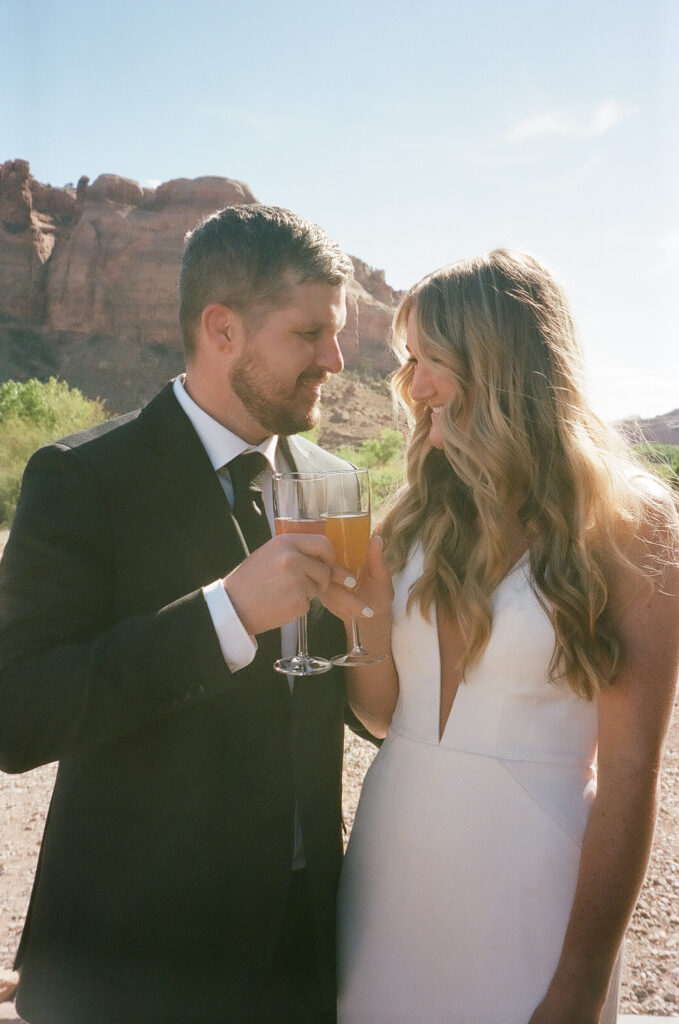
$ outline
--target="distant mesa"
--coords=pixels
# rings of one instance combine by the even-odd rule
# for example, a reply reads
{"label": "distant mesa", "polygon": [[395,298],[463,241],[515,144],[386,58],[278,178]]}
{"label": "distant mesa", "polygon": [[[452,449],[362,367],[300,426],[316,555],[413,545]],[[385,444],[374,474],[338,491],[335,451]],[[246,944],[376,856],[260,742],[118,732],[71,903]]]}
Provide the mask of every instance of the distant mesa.
{"label": "distant mesa", "polygon": [[654,444],[664,444],[679,445],[679,408],[667,413],[651,418],[629,417],[615,423],[616,428],[633,443],[643,442]]}
{"label": "distant mesa", "polygon": [[[0,380],[58,375],[92,396],[105,398],[112,409],[128,409],[151,396],[159,386],[183,367],[183,349],[177,321],[177,282],[184,236],[202,217],[223,206],[258,201],[247,184],[215,176],[173,179],[149,190],[130,178],[104,173],[93,180],[83,175],[75,186],[55,187],[38,182],[31,174],[28,161],[16,159],[0,164]],[[394,364],[386,340],[399,294],[386,283],[385,273],[354,257],[355,279],[348,288],[348,321],[342,339],[347,368],[382,377]]]}

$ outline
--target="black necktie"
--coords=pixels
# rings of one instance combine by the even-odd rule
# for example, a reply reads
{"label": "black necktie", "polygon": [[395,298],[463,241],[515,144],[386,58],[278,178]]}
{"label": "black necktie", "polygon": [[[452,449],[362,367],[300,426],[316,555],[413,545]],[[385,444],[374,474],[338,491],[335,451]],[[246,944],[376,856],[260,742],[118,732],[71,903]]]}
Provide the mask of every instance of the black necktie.
{"label": "black necktie", "polygon": [[[242,535],[247,555],[271,539],[271,533],[262,498],[262,490],[267,462],[266,458],[259,452],[247,452],[238,456],[226,465],[234,489],[233,516]],[[273,670],[273,662],[281,656],[281,635],[279,627],[257,635],[258,651],[257,659],[259,664],[269,666],[271,675],[278,681],[285,679]],[[286,682],[285,693],[289,696]]]}
{"label": "black necktie", "polygon": [[234,491],[233,512],[245,540],[249,553],[272,538],[262,498],[262,487],[267,461],[260,452],[248,452],[240,455],[227,464]]}

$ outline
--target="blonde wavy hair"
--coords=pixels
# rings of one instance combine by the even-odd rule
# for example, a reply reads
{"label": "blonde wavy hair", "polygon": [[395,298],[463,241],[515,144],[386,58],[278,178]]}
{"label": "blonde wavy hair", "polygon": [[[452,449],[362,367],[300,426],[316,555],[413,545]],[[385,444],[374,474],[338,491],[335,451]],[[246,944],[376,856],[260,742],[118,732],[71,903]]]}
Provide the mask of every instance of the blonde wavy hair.
{"label": "blonde wavy hair", "polygon": [[[589,699],[614,679],[625,657],[621,642],[608,614],[607,570],[618,565],[634,571],[649,589],[661,563],[676,556],[676,537],[671,524],[674,505],[670,490],[636,463],[619,435],[592,412],[583,394],[581,351],[564,292],[551,273],[529,253],[500,248],[484,256],[449,265],[425,277],[403,297],[394,319],[394,346],[403,361],[392,382],[394,393],[409,415],[412,431],[407,458],[407,483],[396,496],[380,528],[391,572],[403,569],[415,541],[422,541],[425,569],[408,596],[428,617],[436,604],[456,616],[467,644],[461,674],[479,658],[491,635],[491,594],[511,567],[512,553],[506,539],[507,508],[519,502],[518,517],[527,540],[533,580],[557,636],[549,677],[565,682],[577,693]],[[433,448],[428,439],[431,423],[430,407],[410,397],[414,366],[408,361],[404,335],[411,312],[416,326],[419,355],[457,383],[456,395],[439,415],[444,450]],[[643,523],[656,538],[642,567],[625,554]]]}

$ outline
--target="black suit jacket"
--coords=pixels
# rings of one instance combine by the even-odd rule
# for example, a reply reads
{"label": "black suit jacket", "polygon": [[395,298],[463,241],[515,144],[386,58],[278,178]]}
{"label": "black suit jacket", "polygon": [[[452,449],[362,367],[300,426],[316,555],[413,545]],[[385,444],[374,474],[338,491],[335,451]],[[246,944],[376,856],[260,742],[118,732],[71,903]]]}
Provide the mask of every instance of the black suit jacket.
{"label": "black suit jacket", "polygon": [[[0,569],[0,768],[16,773],[56,760],[60,762],[26,926],[17,960],[22,972],[17,1008],[31,1021],[98,1024],[137,1020],[148,1022],[237,1021],[247,1015],[271,956],[291,874],[295,798],[299,804],[317,935],[318,958],[332,1003],[334,898],[341,857],[341,767],[345,698],[340,671],[296,683],[292,698],[286,680],[258,655],[249,667],[232,674],[226,667],[200,587],[228,573],[244,556],[223,491],[199,439],[168,385],[145,409],[35,453],[26,469],[17,514]],[[327,656],[342,650],[345,640],[339,622],[325,613],[310,617],[311,649]],[[289,452],[299,469],[344,469],[347,465],[300,438],[289,439]]]}

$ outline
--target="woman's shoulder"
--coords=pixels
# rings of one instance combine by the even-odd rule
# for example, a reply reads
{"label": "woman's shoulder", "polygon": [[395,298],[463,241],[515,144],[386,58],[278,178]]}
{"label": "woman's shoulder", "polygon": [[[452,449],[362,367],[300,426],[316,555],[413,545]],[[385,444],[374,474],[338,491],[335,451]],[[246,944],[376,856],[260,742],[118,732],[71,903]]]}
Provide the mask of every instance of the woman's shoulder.
{"label": "woman's shoulder", "polygon": [[598,529],[603,529],[603,536],[613,536],[618,546],[624,551],[640,543],[657,540],[661,535],[667,542],[679,529],[679,491],[652,469],[635,460],[626,453],[625,458],[618,461],[614,457],[608,467],[609,479],[612,484],[605,501],[600,505],[597,516]]}
{"label": "woman's shoulder", "polygon": [[636,468],[630,476],[630,483],[639,499],[642,507],[642,514],[637,525],[636,536],[641,540],[657,541],[661,537],[671,543],[672,536],[676,538],[679,531],[679,491],[673,488],[670,484],[653,472],[640,468]]}
{"label": "woman's shoulder", "polygon": [[657,475],[641,467],[632,467],[628,474],[628,482],[636,499],[636,507],[624,510],[617,528],[617,556],[606,560],[605,572],[610,589],[616,591],[628,601],[643,598],[659,588],[664,590],[679,568],[679,493]]}
{"label": "woman's shoulder", "polygon": [[629,485],[641,495],[663,502],[667,502],[669,506],[676,506],[679,499],[679,492],[674,492],[671,485],[657,473],[641,465],[632,464],[625,469],[625,476]]}

